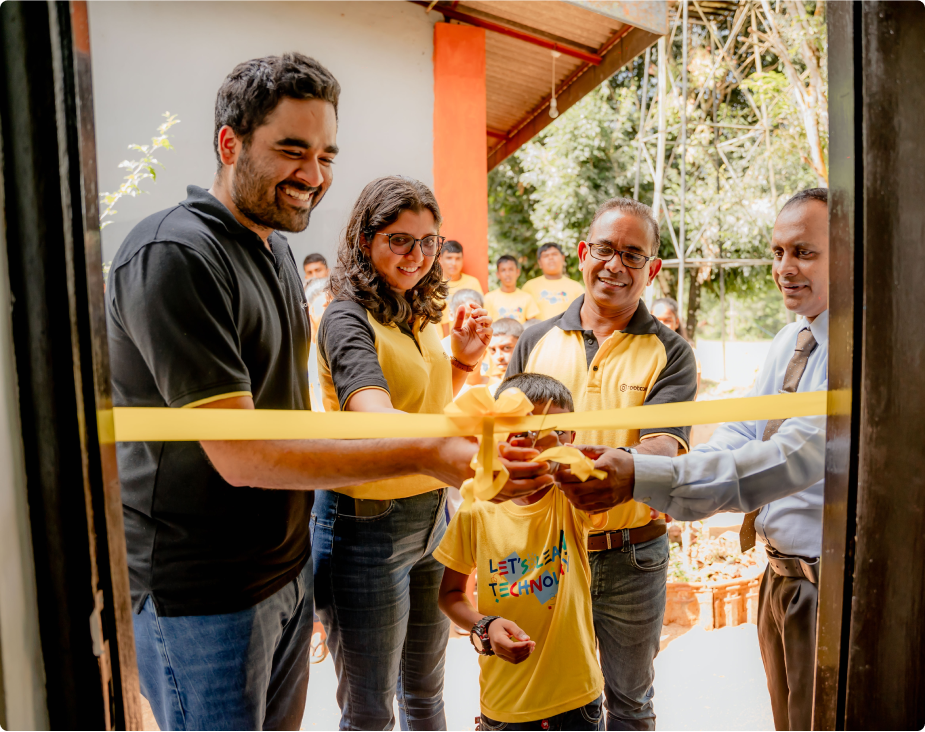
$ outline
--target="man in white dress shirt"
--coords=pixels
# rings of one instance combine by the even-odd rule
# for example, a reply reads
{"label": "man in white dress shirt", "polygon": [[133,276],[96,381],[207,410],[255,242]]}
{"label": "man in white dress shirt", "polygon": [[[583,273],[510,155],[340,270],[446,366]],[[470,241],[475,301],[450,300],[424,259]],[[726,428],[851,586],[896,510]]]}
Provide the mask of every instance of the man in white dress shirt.
{"label": "man in white dress shirt", "polygon": [[[708,442],[677,458],[632,453],[627,449],[585,448],[609,477],[578,484],[568,471],[558,474],[573,503],[586,510],[603,510],[632,498],[681,520],[698,520],[722,511],[748,511],[742,530],[743,549],[753,546],[756,532],[767,545],[769,564],[761,585],[758,616],[759,641],[768,682],[776,728],[799,730],[811,728],[814,670],[818,570],[821,551],[825,438],[825,416],[782,420],[729,423],[720,426]],[[828,222],[827,189],[808,189],[797,194],[786,203],[777,217],[772,237],[772,275],[788,309],[801,317],[778,333],[749,396],[827,389],[828,310]]]}

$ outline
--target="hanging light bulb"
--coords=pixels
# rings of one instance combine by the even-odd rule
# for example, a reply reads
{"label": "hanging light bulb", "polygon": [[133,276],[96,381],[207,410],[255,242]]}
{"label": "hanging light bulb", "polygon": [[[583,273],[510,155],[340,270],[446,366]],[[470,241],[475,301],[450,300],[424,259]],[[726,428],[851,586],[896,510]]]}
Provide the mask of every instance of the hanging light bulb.
{"label": "hanging light bulb", "polygon": [[555,74],[556,58],[560,57],[560,52],[553,50],[552,53],[552,73],[551,98],[549,110],[549,116],[553,119],[557,118],[559,114],[556,97],[556,72]]}

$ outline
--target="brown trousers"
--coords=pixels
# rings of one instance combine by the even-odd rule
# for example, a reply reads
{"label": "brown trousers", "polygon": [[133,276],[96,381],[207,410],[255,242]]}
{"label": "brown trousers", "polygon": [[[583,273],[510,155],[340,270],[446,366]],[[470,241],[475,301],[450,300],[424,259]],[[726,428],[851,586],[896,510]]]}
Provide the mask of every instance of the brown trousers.
{"label": "brown trousers", "polygon": [[776,730],[811,730],[814,681],[816,638],[817,588],[813,583],[801,578],[787,578],[779,576],[768,566],[763,577],[760,589],[757,626],[760,649],[766,673]]}

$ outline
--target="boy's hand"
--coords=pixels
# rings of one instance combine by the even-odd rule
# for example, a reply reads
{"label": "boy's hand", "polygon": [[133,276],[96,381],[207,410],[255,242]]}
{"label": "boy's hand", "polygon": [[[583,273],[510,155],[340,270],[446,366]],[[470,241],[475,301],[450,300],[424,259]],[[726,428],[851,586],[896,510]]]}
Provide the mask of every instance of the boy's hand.
{"label": "boy's hand", "polygon": [[510,474],[509,479],[492,501],[498,503],[517,498],[523,498],[551,485],[554,481],[549,472],[549,464],[530,461],[540,452],[530,447],[513,447],[506,443],[499,443],[499,454]]}
{"label": "boy's hand", "polygon": [[529,639],[529,636],[514,623],[504,618],[499,618],[489,624],[488,633],[491,643],[491,648],[498,657],[513,664],[517,664],[527,659],[535,648],[535,642]]}

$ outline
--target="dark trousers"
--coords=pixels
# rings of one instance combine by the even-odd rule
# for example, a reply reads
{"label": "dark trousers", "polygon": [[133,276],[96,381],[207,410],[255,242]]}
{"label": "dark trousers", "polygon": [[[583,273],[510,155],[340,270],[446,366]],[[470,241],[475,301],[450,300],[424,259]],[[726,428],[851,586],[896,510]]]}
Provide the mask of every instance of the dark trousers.
{"label": "dark trousers", "polygon": [[507,723],[496,721],[481,714],[479,725],[479,729],[483,731],[519,731],[523,730],[576,731],[585,730],[597,732],[604,730],[603,695],[582,707],[555,715],[547,719],[528,722],[514,723]]}
{"label": "dark trousers", "polygon": [[816,586],[806,579],[780,577],[768,566],[763,577],[760,589],[757,626],[760,649],[766,673],[776,730],[811,730],[814,683],[817,602],[818,594]]}

